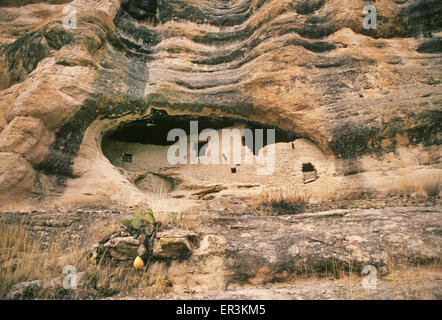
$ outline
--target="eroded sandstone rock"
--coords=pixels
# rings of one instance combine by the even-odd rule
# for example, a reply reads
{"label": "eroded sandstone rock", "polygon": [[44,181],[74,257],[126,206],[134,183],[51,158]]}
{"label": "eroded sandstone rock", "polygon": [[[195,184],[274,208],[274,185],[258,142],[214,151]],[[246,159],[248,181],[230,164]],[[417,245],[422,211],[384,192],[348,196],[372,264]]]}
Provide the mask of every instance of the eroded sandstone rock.
{"label": "eroded sandstone rock", "polygon": [[118,260],[128,260],[132,259],[137,256],[137,252],[139,245],[140,247],[141,242],[133,237],[118,237],[111,239],[103,245],[103,248],[108,251],[110,255],[114,258]]}
{"label": "eroded sandstone rock", "polygon": [[46,128],[42,120],[30,117],[15,117],[1,133],[0,136],[0,152],[13,152],[21,155],[32,164],[37,164],[43,161],[53,140],[53,136]]}
{"label": "eroded sandstone rock", "polygon": [[189,257],[192,253],[194,245],[197,240],[197,234],[194,232],[182,230],[168,230],[170,231],[160,232],[157,234],[157,238],[154,244],[153,253],[154,258],[166,259],[173,259],[184,258]]}
{"label": "eroded sandstone rock", "polygon": [[[169,115],[205,116],[253,121],[287,130],[312,142],[325,158],[324,172],[327,176],[339,175],[343,187],[380,189],[379,172],[388,171],[393,176],[401,175],[400,168],[418,167],[423,170],[440,170],[440,97],[441,93],[440,60],[441,4],[437,1],[380,1],[374,4],[382,15],[375,30],[364,30],[362,9],[367,3],[361,0],[341,1],[243,0],[228,4],[222,0],[186,1],[162,1],[151,7],[134,0],[123,2],[107,0],[98,2],[90,0],[58,1],[7,1],[0,9],[3,23],[0,27],[0,130],[4,130],[19,117],[32,117],[42,121],[54,140],[43,138],[50,146],[47,152],[25,152],[32,164],[44,158],[34,169],[49,176],[54,188],[63,189],[61,203],[89,200],[136,202],[143,194],[103,156],[100,143],[103,135],[117,128],[120,124],[147,118],[158,121]],[[8,167],[20,179],[8,179],[7,189],[19,191],[30,190],[33,183],[32,174],[23,175],[24,162],[16,168]],[[63,9],[68,4],[78,7],[77,29],[63,29]],[[4,150],[11,153],[17,146],[5,144]],[[204,180],[195,179],[192,185],[204,186]],[[318,179],[310,184],[320,185]],[[288,165],[286,174],[293,169]],[[47,196],[40,190],[41,198]]]}
{"label": "eroded sandstone rock", "polygon": [[35,171],[27,160],[22,156],[18,154],[9,152],[0,152],[0,188],[3,196],[8,195],[14,194],[16,192],[29,192],[32,188],[34,181],[35,175]]}
{"label": "eroded sandstone rock", "polygon": [[149,225],[137,230],[131,229],[124,227],[100,241],[92,250],[92,257],[95,262],[103,262],[110,258],[111,260],[122,261],[133,261],[138,255],[145,261],[152,257],[153,244],[155,239],[158,226],[157,224]]}

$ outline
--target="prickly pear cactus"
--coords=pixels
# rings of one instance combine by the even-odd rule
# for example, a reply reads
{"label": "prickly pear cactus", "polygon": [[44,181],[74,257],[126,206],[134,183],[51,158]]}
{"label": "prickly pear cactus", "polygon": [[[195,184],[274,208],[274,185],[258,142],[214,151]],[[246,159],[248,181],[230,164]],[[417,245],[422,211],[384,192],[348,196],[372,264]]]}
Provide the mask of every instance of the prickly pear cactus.
{"label": "prickly pear cactus", "polygon": [[141,209],[139,212],[135,213],[132,219],[131,220],[127,219],[126,219],[122,221],[123,225],[130,229],[138,230],[143,227],[149,224],[155,224],[155,220],[152,209],[145,210]]}

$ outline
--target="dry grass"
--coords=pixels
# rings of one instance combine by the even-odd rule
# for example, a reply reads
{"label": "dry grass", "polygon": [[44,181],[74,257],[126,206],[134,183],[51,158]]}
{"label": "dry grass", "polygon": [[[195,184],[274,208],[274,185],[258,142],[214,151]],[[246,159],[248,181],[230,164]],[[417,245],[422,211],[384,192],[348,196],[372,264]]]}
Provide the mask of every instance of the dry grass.
{"label": "dry grass", "polygon": [[[160,296],[168,288],[167,273],[165,265],[161,263],[149,264],[142,272],[134,270],[131,262],[120,264],[92,264],[88,252],[88,246],[82,243],[65,239],[51,240],[46,244],[32,232],[22,220],[17,219],[13,221],[1,218],[0,225],[0,299],[6,299],[12,286],[19,283],[35,280],[42,280],[42,285],[25,292],[23,298],[31,299],[35,298],[44,299],[93,299],[114,296],[133,296],[145,298],[154,298]],[[62,285],[64,276],[62,268],[67,265],[75,266],[80,281],[77,289],[65,290]],[[96,239],[119,226],[118,223],[111,222],[103,226],[97,226],[89,230],[90,244],[94,243]]]}
{"label": "dry grass", "polygon": [[346,184],[333,177],[327,176],[320,177],[315,183],[301,186],[294,186],[291,188],[281,188],[265,189],[259,193],[251,196],[251,204],[257,208],[269,208],[278,213],[300,213],[306,210],[319,208],[324,211],[330,208],[340,208],[358,203],[362,200],[362,203],[374,200],[383,200],[386,202],[391,199],[398,198],[402,198],[425,202],[429,200],[434,201],[434,199],[440,198],[442,183],[442,177],[440,173],[433,173],[431,174],[419,174],[404,176],[392,182],[390,188],[379,192],[375,189],[369,189],[363,186],[356,186],[352,188],[345,188]]}
{"label": "dry grass", "polygon": [[192,213],[174,213],[154,212],[154,216],[157,222],[161,223],[162,229],[171,229],[175,228],[191,230],[199,230],[201,227],[202,222],[203,224],[202,218],[208,214],[202,211]]}
{"label": "dry grass", "polygon": [[138,286],[138,290],[140,291],[140,295],[144,297],[149,298],[159,297],[165,292],[167,288],[170,284],[167,278],[167,271],[166,267],[164,263],[155,263],[150,266],[148,272],[142,272],[140,281],[141,280]]}
{"label": "dry grass", "polygon": [[85,274],[84,289],[94,292],[96,297],[104,297],[115,296],[115,298],[128,297],[134,297],[151,299],[152,298],[158,298],[163,294],[169,286],[169,282],[167,279],[167,269],[162,261],[151,265],[143,270],[139,271],[134,270],[131,263],[115,265],[107,264],[90,266]]}
{"label": "dry grass", "polygon": [[[156,222],[160,222],[160,229],[171,229],[176,228],[192,230],[198,230],[201,226],[201,220],[207,213],[202,211],[192,212],[178,212],[178,213],[166,211],[159,210],[157,207],[149,206],[145,204],[141,204],[136,207],[135,212],[141,211],[147,213],[149,208],[151,208]],[[99,227],[98,232],[101,236],[94,240],[102,239],[106,235],[111,233],[117,230],[121,225],[121,221],[115,222],[115,221]],[[166,202],[165,198],[163,201]]]}
{"label": "dry grass", "polygon": [[255,206],[262,207],[268,207],[273,209],[279,212],[283,211],[293,213],[301,213],[304,207],[309,201],[310,195],[305,193],[293,191],[289,191],[284,189],[279,188],[277,189],[266,189],[254,197],[252,200]]}
{"label": "dry grass", "polygon": [[421,185],[422,189],[426,192],[427,196],[435,197],[440,195],[442,187],[442,178],[440,174],[439,175],[429,179],[424,180]]}
{"label": "dry grass", "polygon": [[419,196],[424,197],[435,197],[439,196],[442,188],[442,177],[440,173],[436,174],[429,174],[422,176],[406,176],[398,180],[392,190],[391,194],[396,196],[403,197]]}
{"label": "dry grass", "polygon": [[45,258],[41,253],[40,248],[41,243],[40,239],[32,237],[21,220],[17,220],[15,224],[0,223],[0,297],[4,297],[5,292],[11,285],[22,281],[38,279],[44,274]]}
{"label": "dry grass", "polygon": [[90,228],[90,236],[91,240],[95,243],[100,241],[101,240],[105,237],[115,232],[122,227],[122,220],[111,220],[102,224],[92,225]]}
{"label": "dry grass", "polygon": [[278,188],[276,189],[265,189],[258,194],[252,197],[252,204],[257,207],[263,207],[270,208],[280,213],[302,213],[306,208],[307,210],[309,204],[325,204],[336,201],[349,200],[368,200],[370,196],[368,192],[363,190],[338,190],[325,183],[324,188],[317,188],[305,187],[299,190]]}
{"label": "dry grass", "polygon": [[158,212],[154,212],[154,216],[156,221],[161,223],[162,226],[166,228],[171,227],[185,227],[186,223],[186,221],[183,217],[182,213],[175,214],[171,213]]}

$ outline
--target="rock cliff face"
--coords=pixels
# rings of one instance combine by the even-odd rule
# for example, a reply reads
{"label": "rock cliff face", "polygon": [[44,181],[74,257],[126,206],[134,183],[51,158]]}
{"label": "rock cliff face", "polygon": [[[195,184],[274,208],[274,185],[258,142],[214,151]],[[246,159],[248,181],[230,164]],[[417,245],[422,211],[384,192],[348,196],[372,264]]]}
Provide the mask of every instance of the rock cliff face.
{"label": "rock cliff face", "polygon": [[[116,164],[116,160],[103,153],[110,138],[130,144],[139,143],[136,129],[122,138],[125,129],[135,125],[175,128],[184,121],[199,119],[208,127],[216,122],[216,129],[239,124],[253,127],[276,128],[285,134],[285,138],[277,141],[277,151],[299,138],[309,147],[293,158],[304,157],[302,162],[287,162],[290,155],[284,155],[285,169],[277,173],[282,180],[279,184],[291,184],[283,179],[290,170],[302,171],[301,164],[312,163],[320,175],[313,183],[322,188],[321,177],[333,177],[343,188],[362,188],[380,191],[388,189],[399,176],[410,174],[440,174],[442,84],[441,79],[441,36],[442,4],[436,0],[383,1],[339,0],[120,0],[28,1],[0,1],[0,191],[3,203],[24,200],[34,203],[49,199],[64,203],[105,202],[133,203],[146,200],[146,192],[135,183],[148,174],[169,181],[180,192],[180,181],[189,189],[204,189],[208,182],[191,170],[164,166],[144,173]],[[363,29],[363,7],[371,4],[377,8],[377,29]],[[75,8],[76,28],[66,28],[62,24]],[[260,186],[270,184],[273,178],[259,182]]]}

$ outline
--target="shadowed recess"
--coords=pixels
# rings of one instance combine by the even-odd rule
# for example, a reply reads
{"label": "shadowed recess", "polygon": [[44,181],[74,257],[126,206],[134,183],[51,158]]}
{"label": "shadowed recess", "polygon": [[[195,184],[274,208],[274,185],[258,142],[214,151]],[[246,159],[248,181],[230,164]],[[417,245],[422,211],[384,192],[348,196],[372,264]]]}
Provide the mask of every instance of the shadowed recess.
{"label": "shadowed recess", "polygon": [[[130,143],[137,143],[164,146],[175,144],[175,141],[167,141],[168,132],[174,129],[181,129],[185,131],[188,136],[190,133],[190,121],[198,121],[198,134],[207,129],[212,129],[217,130],[225,128],[239,127],[247,128],[252,130],[261,129],[275,129],[275,142],[290,142],[301,137],[295,133],[271,126],[230,118],[204,117],[198,117],[186,115],[172,116],[164,115],[156,117],[149,117],[149,119],[143,119],[121,124],[115,129],[106,133],[104,137],[103,141],[110,141],[115,140]],[[267,136],[265,133],[263,146],[268,145]],[[256,155],[259,150],[254,150]]]}

